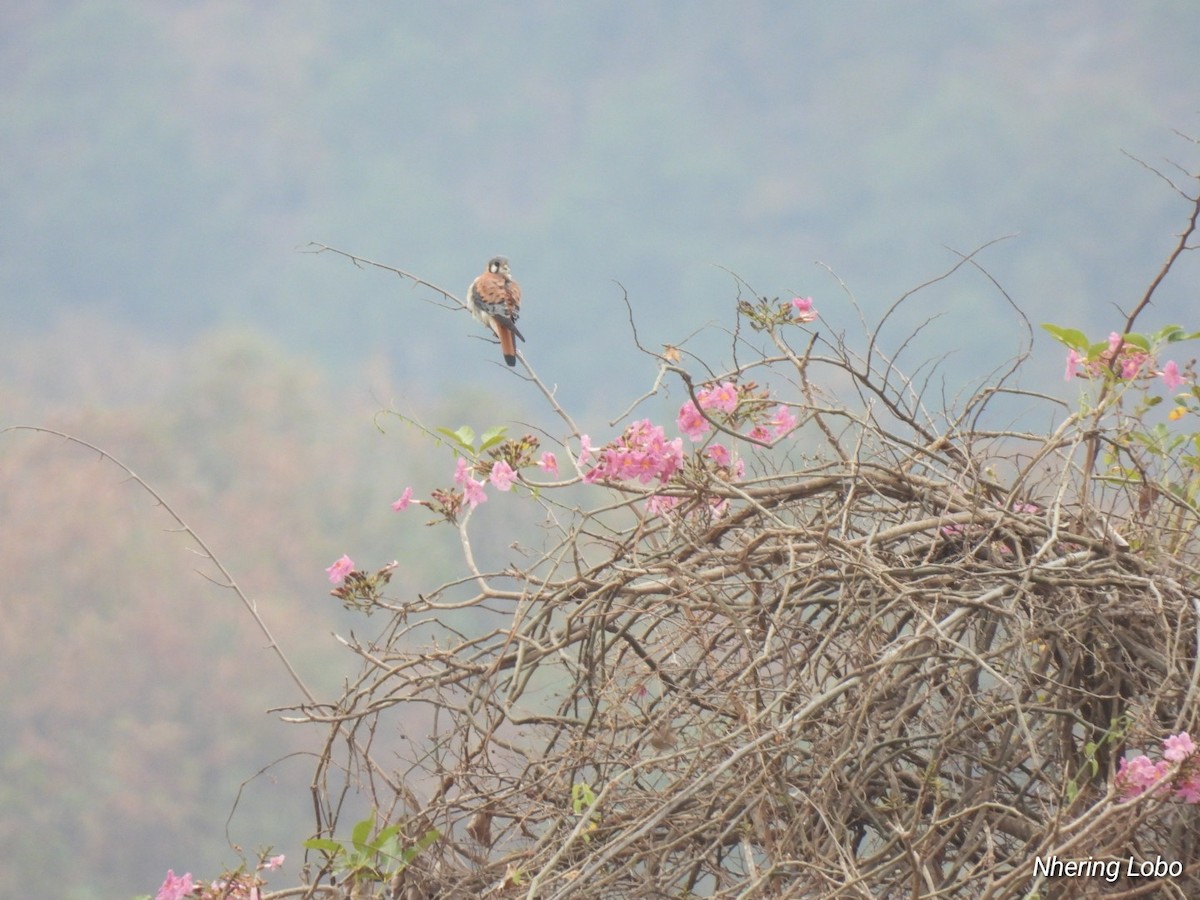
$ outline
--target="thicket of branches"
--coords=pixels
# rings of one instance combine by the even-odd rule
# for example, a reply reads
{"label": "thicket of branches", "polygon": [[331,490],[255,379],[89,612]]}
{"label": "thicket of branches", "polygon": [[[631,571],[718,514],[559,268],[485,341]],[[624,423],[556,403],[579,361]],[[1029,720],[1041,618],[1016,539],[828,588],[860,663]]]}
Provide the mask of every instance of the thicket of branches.
{"label": "thicket of branches", "polygon": [[[1122,361],[1143,350],[1134,324],[1195,233],[1197,200],[1189,196],[1192,217],[1171,256],[1119,330],[1125,340],[1078,357],[1089,389],[1079,410],[1009,386],[1024,357],[952,408],[942,408],[937,380],[909,380],[884,357],[874,330],[856,348],[796,306],[741,291],[732,335],[735,367],[712,373],[672,347],[658,354],[659,382],[679,386],[706,420],[670,475],[638,481],[600,449],[553,484],[532,464],[542,446],[532,437],[503,441],[468,459],[468,475],[484,480],[500,460],[521,474],[514,492],[492,502],[541,504],[548,522],[541,536],[520,536],[521,566],[485,572],[474,565],[470,504],[451,488],[426,502],[458,530],[466,567],[462,578],[415,597],[389,597],[386,572],[351,574],[338,596],[391,620],[376,640],[347,640],[362,666],[338,700],[302,706],[294,717],[329,729],[314,788],[318,834],[343,835],[347,793],[365,792],[383,825],[399,824],[404,865],[341,875],[367,896],[681,897],[1056,896],[1200,896],[1197,807],[1158,790],[1128,800],[1116,776],[1120,759],[1200,724],[1200,578],[1196,534],[1197,448],[1191,438],[1169,443],[1148,395],[1156,345],[1140,373],[1121,372]],[[1175,859],[1185,871],[1172,878],[1046,879],[1035,876],[1034,859]],[[1059,423],[1048,435],[998,427],[990,410],[1013,399]],[[565,471],[581,454],[580,431],[544,388],[568,435],[556,449]],[[409,737],[408,759],[373,752],[415,719],[432,725]],[[479,635],[453,627],[471,609],[504,624]],[[754,430],[778,403],[797,419],[796,428]],[[1171,433],[1184,433],[1196,409],[1193,371],[1193,376]],[[727,383],[738,391],[733,410],[703,401]],[[980,262],[966,254],[949,274]],[[920,302],[920,288],[896,304]],[[1158,344],[1185,336],[1167,329]]]}

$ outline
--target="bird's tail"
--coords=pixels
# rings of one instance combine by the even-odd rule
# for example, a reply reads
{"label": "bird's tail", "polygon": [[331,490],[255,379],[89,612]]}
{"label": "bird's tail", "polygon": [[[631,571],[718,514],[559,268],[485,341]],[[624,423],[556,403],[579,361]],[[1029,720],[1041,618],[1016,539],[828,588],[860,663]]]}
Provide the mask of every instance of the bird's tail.
{"label": "bird's tail", "polygon": [[516,354],[513,332],[511,329],[500,324],[496,323],[495,329],[500,341],[502,353],[505,361],[508,366],[513,367],[516,365]]}

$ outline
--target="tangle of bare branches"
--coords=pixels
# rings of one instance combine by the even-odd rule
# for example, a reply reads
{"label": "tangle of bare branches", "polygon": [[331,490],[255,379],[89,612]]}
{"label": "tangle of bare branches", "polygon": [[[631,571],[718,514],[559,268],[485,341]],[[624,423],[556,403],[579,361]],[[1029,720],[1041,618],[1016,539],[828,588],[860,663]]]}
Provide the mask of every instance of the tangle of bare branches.
{"label": "tangle of bare branches", "polygon": [[[290,718],[329,730],[317,777],[319,834],[346,830],[338,815],[348,793],[364,794],[382,822],[401,823],[411,844],[435,830],[439,838],[406,861],[379,897],[830,897],[1199,896],[1197,807],[1152,794],[1127,803],[1113,784],[1119,759],[1170,734],[1200,726],[1200,590],[1194,505],[1179,495],[1146,502],[1145,483],[1093,478],[1089,443],[1106,427],[1102,416],[1066,415],[1049,435],[989,426],[989,404],[1022,393],[1006,384],[1014,365],[951,410],[928,411],[924,386],[896,371],[871,333],[864,353],[793,323],[741,283],[734,370],[694,379],[677,360],[660,356],[659,380],[676,377],[694,402],[700,384],[766,384],[801,420],[785,438],[740,440],[745,471],[736,476],[698,450],[661,486],[603,477],[583,486],[526,490],[525,499],[545,506],[547,525],[521,567],[481,572],[472,557],[469,515],[455,517],[466,556],[464,577],[415,597],[391,598],[373,589],[355,599],[388,622],[374,639],[345,639],[360,668],[336,700],[297,707]],[[1040,875],[1035,860],[1153,860],[1178,861],[1176,877],[1063,880]],[[736,442],[746,431],[709,411],[712,436]],[[360,754],[362,746],[393,747],[387,770]],[[648,494],[671,498],[650,512]]]}

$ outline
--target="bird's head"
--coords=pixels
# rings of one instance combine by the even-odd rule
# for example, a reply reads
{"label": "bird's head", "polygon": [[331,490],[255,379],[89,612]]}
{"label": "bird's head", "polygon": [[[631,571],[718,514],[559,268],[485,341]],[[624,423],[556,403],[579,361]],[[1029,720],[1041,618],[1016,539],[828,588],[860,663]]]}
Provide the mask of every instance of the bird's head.
{"label": "bird's head", "polygon": [[506,276],[510,276],[509,260],[505,257],[499,256],[491,259],[488,265],[488,272],[499,274]]}

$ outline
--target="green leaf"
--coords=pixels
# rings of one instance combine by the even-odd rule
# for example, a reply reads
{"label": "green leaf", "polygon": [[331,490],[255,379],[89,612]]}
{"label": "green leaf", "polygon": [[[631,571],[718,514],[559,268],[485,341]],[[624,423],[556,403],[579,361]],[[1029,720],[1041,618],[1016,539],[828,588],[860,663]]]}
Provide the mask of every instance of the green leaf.
{"label": "green leaf", "polygon": [[1151,348],[1151,341],[1145,336],[1138,333],[1128,333],[1123,336],[1123,343],[1128,346],[1133,346],[1145,352],[1149,352]]}
{"label": "green leaf", "polygon": [[393,839],[398,835],[401,826],[398,824],[394,824],[381,830],[370,844],[370,848],[374,850],[379,851],[386,842]]}
{"label": "green leaf", "polygon": [[343,852],[343,846],[338,842],[334,840],[323,838],[313,838],[304,842],[303,846],[308,849],[324,851],[336,856],[338,853]]}
{"label": "green leaf", "polygon": [[393,834],[377,844],[377,852],[387,865],[384,867],[391,868],[390,864],[404,861],[399,837]]}
{"label": "green leaf", "polygon": [[480,439],[479,451],[482,452],[503,441],[507,430],[506,426],[496,426],[484,432]]}
{"label": "green leaf", "polygon": [[1186,333],[1182,327],[1178,325],[1167,325],[1153,335],[1155,342],[1162,343],[1172,343],[1200,338],[1200,332]]}
{"label": "green leaf", "polygon": [[446,437],[456,444],[470,453],[474,453],[474,441],[475,433],[471,427],[464,425],[456,430],[452,430],[441,427],[435,429],[436,432]]}
{"label": "green leaf", "polygon": [[1065,328],[1048,323],[1042,323],[1042,327],[1063,344],[1078,351],[1086,350],[1090,344],[1085,334],[1077,329]]}
{"label": "green leaf", "polygon": [[589,784],[581,782],[573,785],[572,790],[572,802],[573,810],[576,815],[581,815],[595,804],[597,798],[593,790]]}
{"label": "green leaf", "polygon": [[373,824],[372,818],[367,818],[355,824],[352,832],[351,839],[354,846],[360,852],[368,850],[368,840]]}
{"label": "green leaf", "polygon": [[405,849],[401,855],[402,862],[406,866],[423,851],[440,839],[441,835],[436,829],[429,829],[418,841],[415,846]]}

